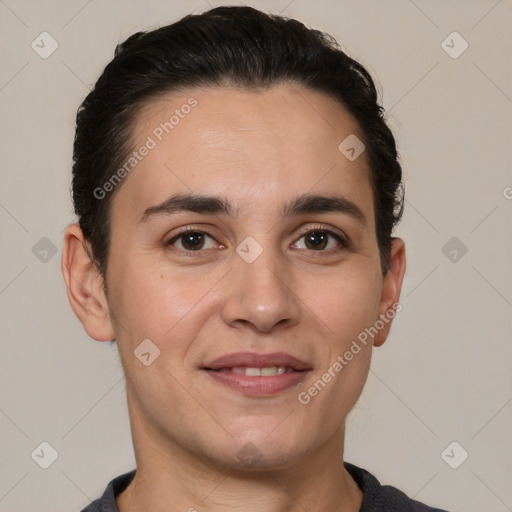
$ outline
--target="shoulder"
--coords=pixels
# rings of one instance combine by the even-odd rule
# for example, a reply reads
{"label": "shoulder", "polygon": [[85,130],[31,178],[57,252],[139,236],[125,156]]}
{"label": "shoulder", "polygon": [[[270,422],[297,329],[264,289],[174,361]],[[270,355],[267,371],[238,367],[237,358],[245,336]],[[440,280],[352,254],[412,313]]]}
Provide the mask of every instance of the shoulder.
{"label": "shoulder", "polygon": [[347,470],[363,492],[363,500],[360,512],[448,512],[441,509],[432,507],[409,498],[406,494],[394,487],[387,485],[381,485],[379,481],[369,472],[352,464],[345,462],[344,465]]}
{"label": "shoulder", "polygon": [[118,476],[109,482],[101,497],[95,500],[79,512],[119,512],[116,502],[116,498],[130,483],[135,475],[136,469]]}

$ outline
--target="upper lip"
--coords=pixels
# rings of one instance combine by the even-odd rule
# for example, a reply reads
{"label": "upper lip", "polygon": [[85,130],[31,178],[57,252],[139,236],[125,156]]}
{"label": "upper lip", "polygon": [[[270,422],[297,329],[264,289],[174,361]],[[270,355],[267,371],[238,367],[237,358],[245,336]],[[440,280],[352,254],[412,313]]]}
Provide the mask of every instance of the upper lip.
{"label": "upper lip", "polygon": [[238,352],[236,353],[227,354],[207,363],[203,365],[203,369],[209,369],[216,370],[224,368],[241,367],[261,368],[268,367],[289,367],[295,370],[308,370],[312,368],[306,363],[293,356],[286,353],[278,353],[260,354],[252,352]]}

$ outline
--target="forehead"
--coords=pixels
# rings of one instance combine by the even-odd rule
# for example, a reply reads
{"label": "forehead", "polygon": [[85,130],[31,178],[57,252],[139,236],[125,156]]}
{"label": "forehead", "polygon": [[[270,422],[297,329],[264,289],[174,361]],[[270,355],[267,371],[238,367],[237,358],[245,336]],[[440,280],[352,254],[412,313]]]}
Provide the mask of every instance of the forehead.
{"label": "forehead", "polygon": [[151,140],[152,148],[127,178],[127,190],[122,193],[132,205],[153,203],[177,191],[208,193],[217,192],[236,194],[240,199],[268,196],[270,200],[288,194],[293,196],[306,191],[327,192],[336,187],[354,199],[363,196],[367,199],[370,188],[370,175],[365,152],[355,161],[347,160],[338,147],[348,136],[355,136],[362,141],[363,135],[357,122],[339,102],[321,93],[287,84],[253,91],[225,87],[199,88],[169,93],[149,102],[141,108],[133,120],[132,131],[132,147],[136,150]]}
{"label": "forehead", "polygon": [[[354,133],[362,139],[362,133],[356,120],[340,102],[322,93],[291,84],[281,84],[273,87],[250,90],[232,87],[195,88],[183,91],[166,93],[142,105],[132,123],[133,142],[140,140],[151,133],[158,139],[172,133],[174,139],[192,144],[203,143],[215,147],[231,146],[237,138],[242,138],[242,132],[253,132],[248,135],[252,138],[257,131],[272,132],[280,137],[280,142],[318,144],[331,144],[333,136],[338,137]],[[198,138],[184,140],[180,135],[191,124],[193,124]],[[159,125],[167,123],[171,125],[168,132]]]}

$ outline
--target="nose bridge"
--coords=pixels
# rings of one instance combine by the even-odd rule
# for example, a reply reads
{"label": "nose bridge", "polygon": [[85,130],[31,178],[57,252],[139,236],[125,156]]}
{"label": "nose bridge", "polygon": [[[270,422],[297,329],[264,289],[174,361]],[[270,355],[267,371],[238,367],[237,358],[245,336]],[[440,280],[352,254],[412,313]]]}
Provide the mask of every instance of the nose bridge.
{"label": "nose bridge", "polygon": [[238,245],[234,259],[234,266],[232,278],[232,286],[224,307],[224,314],[226,322],[230,323],[237,322],[251,323],[260,331],[269,331],[279,322],[295,323],[298,319],[299,309],[295,295],[291,291],[289,283],[292,274],[287,271],[286,262],[281,261],[283,257],[271,244],[271,237],[260,237],[261,243],[252,237],[247,237]]}

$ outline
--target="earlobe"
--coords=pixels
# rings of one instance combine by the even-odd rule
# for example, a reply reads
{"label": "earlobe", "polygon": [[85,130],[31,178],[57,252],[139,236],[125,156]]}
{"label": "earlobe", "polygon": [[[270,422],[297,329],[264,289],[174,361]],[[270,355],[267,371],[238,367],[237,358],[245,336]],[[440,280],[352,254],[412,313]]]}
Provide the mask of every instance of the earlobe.
{"label": "earlobe", "polygon": [[98,341],[109,341],[115,339],[115,335],[112,325],[108,305],[103,287],[103,279],[98,269],[89,256],[88,251],[88,245],[78,224],[74,223],[65,229],[61,267],[67,291],[68,300],[74,312],[81,322],[89,336]]}
{"label": "earlobe", "polygon": [[393,238],[392,243],[389,268],[387,272],[384,276],[379,311],[380,316],[384,325],[379,331],[374,338],[373,346],[377,347],[381,346],[386,340],[389,334],[393,318],[400,309],[399,302],[403,279],[406,267],[405,244],[400,238]]}

